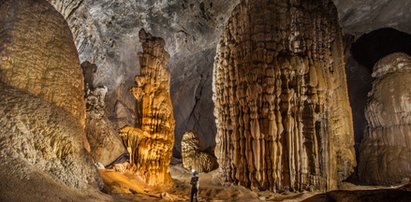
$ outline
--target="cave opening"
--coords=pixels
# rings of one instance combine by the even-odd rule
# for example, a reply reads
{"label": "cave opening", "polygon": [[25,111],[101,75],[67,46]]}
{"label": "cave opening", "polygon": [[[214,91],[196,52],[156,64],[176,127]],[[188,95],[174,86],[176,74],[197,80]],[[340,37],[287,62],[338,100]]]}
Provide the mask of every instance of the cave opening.
{"label": "cave opening", "polygon": [[353,44],[351,48],[351,53],[354,59],[360,64],[368,68],[371,72],[376,62],[377,62],[382,58],[392,53],[397,52],[404,52],[411,56],[411,35],[400,31],[393,28],[382,28],[360,36]]}

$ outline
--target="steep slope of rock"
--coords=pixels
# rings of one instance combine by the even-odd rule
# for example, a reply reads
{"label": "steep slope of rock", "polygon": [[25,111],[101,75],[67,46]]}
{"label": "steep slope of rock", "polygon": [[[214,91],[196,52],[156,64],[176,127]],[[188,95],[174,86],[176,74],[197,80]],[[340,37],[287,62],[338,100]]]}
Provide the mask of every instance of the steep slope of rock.
{"label": "steep slope of rock", "polygon": [[130,171],[140,177],[146,183],[151,186],[158,186],[163,187],[172,184],[169,168],[174,140],[174,130],[175,124],[172,105],[170,95],[170,75],[166,66],[170,55],[164,49],[165,43],[162,38],[154,37],[147,33],[142,29],[139,33],[143,48],[143,52],[139,53],[139,57],[141,66],[141,74],[135,77],[136,87],[131,88],[131,92],[137,100],[137,127],[126,127],[121,129],[120,134],[127,149],[130,154]]}
{"label": "steep slope of rock", "polygon": [[232,14],[218,48],[214,70],[213,86],[217,132],[216,142],[217,142],[216,152],[221,170],[226,181],[238,183],[251,188],[276,191],[285,190],[292,190],[335,189],[339,183],[350,175],[356,165],[351,110],[348,99],[344,67],[342,39],[335,8],[330,0],[292,1],[287,0],[275,1],[260,0],[256,1],[244,0],[236,8]]}
{"label": "steep slope of rock", "polygon": [[360,149],[360,154],[359,175],[362,181],[373,184],[387,185],[400,183],[405,178],[411,177],[411,86],[411,57],[403,53],[394,53],[383,58],[376,64],[372,75],[375,79],[373,82],[373,87],[369,94],[369,100],[366,109],[366,116],[368,124]]}

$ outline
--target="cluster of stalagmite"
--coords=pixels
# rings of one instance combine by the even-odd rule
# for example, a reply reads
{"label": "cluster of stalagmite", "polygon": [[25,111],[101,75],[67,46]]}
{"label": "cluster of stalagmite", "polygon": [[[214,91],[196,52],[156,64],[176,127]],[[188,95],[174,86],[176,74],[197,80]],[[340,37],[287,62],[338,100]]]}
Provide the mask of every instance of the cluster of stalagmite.
{"label": "cluster of stalagmite", "polygon": [[142,30],[139,33],[140,40],[144,51],[139,53],[139,58],[141,67],[140,71],[140,75],[135,78],[137,86],[132,88],[131,92],[137,100],[137,127],[126,127],[120,130],[120,134],[127,149],[130,154],[130,161],[131,167],[128,169],[142,178],[145,183],[153,186],[158,185],[165,186],[171,184],[171,178],[169,168],[174,140],[174,130],[175,124],[170,94],[170,75],[166,66],[170,55],[164,49],[165,43],[163,39],[154,37]]}
{"label": "cluster of stalagmite", "polygon": [[341,181],[348,177],[356,166],[351,112],[347,92],[346,78],[344,70],[342,39],[337,17],[337,12],[332,2],[328,0],[279,0],[275,1],[261,0],[243,0],[235,9],[232,14],[218,47],[213,76],[213,88],[217,129],[216,144],[216,153],[224,181],[240,184],[255,189],[276,191],[325,190],[335,189]]}
{"label": "cluster of stalagmite", "polygon": [[369,100],[365,110],[368,125],[365,132],[364,138],[360,146],[359,175],[362,181],[373,184],[387,185],[399,183],[405,179],[411,177],[411,57],[403,53],[394,53],[383,58],[375,65],[372,76],[374,77],[373,87],[369,94]]}
{"label": "cluster of stalagmite", "polygon": [[[88,153],[85,149],[86,144],[84,131],[85,117],[86,111],[85,107],[83,87],[83,77],[77,54],[69,28],[63,17],[46,1],[38,0],[2,0],[0,6],[0,68],[0,170],[14,166],[13,170],[7,172],[9,180],[11,175],[27,183],[26,187],[32,192],[45,182],[32,183],[31,178],[47,180],[51,177],[56,182],[78,188],[85,188],[90,184],[95,184],[99,178]],[[3,181],[0,186],[2,192],[13,188],[11,181]],[[0,176],[2,180],[6,176]]]}
{"label": "cluster of stalagmite", "polygon": [[183,135],[181,145],[182,155],[182,159],[183,167],[187,169],[193,169],[199,172],[209,172],[217,168],[218,166],[216,157],[212,155],[205,152],[201,152],[200,149],[200,141],[197,133],[193,131],[188,131]]}

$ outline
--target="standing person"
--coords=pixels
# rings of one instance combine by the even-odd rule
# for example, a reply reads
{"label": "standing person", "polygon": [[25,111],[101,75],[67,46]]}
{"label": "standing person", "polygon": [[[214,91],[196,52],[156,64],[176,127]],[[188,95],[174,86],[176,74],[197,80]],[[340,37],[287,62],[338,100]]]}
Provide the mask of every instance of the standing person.
{"label": "standing person", "polygon": [[199,177],[197,176],[198,172],[196,170],[192,170],[192,176],[190,184],[192,185],[191,195],[190,202],[198,202],[198,198],[199,184]]}

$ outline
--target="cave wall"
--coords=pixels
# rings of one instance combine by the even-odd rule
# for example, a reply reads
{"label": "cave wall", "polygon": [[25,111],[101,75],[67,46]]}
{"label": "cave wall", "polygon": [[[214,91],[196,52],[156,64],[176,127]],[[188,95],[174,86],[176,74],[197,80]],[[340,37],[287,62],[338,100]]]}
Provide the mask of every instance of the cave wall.
{"label": "cave wall", "polygon": [[351,109],[349,102],[345,74],[342,36],[338,22],[336,9],[331,1],[251,1],[245,0],[238,5],[233,12],[217,49],[217,53],[213,75],[213,95],[217,128],[216,153],[224,180],[240,184],[255,189],[278,191],[290,190],[297,191],[315,189],[323,190],[336,189],[339,183],[350,175],[356,165]]}
{"label": "cave wall", "polygon": [[[133,98],[127,91],[133,86],[133,75],[138,74],[138,61],[135,56],[139,50],[137,32],[143,27],[148,31],[165,39],[167,45],[166,49],[170,54],[171,94],[175,111],[176,127],[176,142],[180,142],[184,132],[193,129],[198,131],[202,150],[214,145],[215,125],[211,120],[213,115],[210,107],[212,103],[211,96],[211,76],[216,44],[230,13],[239,0],[228,1],[214,0],[152,1],[133,1],[120,3],[104,0],[100,1],[82,0],[48,0],[52,5],[63,14],[70,26],[80,57],[81,62],[89,61],[99,67],[94,83],[98,86],[108,86],[106,111],[114,128],[118,129],[125,125],[132,125],[135,118],[133,112],[135,105]],[[337,7],[339,18],[344,34],[350,34],[356,39],[362,34],[383,27],[392,27],[410,33],[411,29],[408,22],[411,6],[411,2],[404,0],[391,1],[387,0],[333,0]],[[349,69],[353,69],[353,79],[359,72],[354,71],[355,65],[348,61]],[[180,156],[179,144],[175,144],[174,155]],[[355,99],[358,91],[354,89],[350,94],[350,99]]]}

